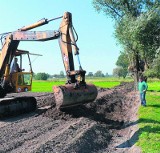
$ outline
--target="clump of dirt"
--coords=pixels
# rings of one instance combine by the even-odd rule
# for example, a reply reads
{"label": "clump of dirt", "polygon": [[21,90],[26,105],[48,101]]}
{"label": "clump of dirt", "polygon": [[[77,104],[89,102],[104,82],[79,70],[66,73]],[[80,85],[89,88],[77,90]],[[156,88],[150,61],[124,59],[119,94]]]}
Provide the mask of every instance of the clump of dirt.
{"label": "clump of dirt", "polygon": [[[20,119],[13,121],[9,124],[0,123],[0,137],[4,138],[3,142],[0,138],[0,146],[5,152],[9,151],[16,152],[23,152],[24,150],[28,152],[51,152],[68,153],[72,152],[81,153],[81,152],[86,153],[119,152],[129,152],[134,145],[136,139],[132,140],[131,138],[136,132],[137,128],[135,127],[137,118],[137,112],[139,105],[139,97],[136,91],[134,91],[134,83],[121,83],[121,85],[111,89],[98,88],[98,95],[94,102],[91,102],[83,105],[70,108],[62,109],[56,109],[55,105],[55,101],[53,93],[21,93],[21,96],[33,96],[37,99],[38,108],[36,112],[31,116]],[[20,95],[14,94],[9,94],[8,97],[18,96]],[[14,139],[16,137],[16,144],[9,139]],[[19,128],[20,126],[22,130],[13,131]],[[47,109],[46,106],[51,106]],[[7,134],[4,137],[3,133]],[[20,138],[17,137],[20,133]],[[12,135],[10,136],[10,132]]]}

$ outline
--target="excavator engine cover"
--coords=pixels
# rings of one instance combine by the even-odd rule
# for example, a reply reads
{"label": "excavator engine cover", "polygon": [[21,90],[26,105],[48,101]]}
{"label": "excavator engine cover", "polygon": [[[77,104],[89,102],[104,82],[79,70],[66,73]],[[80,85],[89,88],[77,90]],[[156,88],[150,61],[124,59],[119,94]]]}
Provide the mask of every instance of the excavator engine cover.
{"label": "excavator engine cover", "polygon": [[37,102],[35,98],[33,97],[15,97],[11,98],[4,98],[0,99],[0,118],[5,117],[11,116],[15,116],[21,114],[31,112],[36,110],[37,106]]}
{"label": "excavator engine cover", "polygon": [[56,107],[59,108],[64,108],[68,107],[82,104],[92,102],[96,99],[98,92],[97,93],[97,88],[92,84],[87,84],[86,86],[82,86],[80,87],[75,89],[73,85],[71,84],[66,84],[68,85],[60,86],[55,86],[53,87],[56,104]]}

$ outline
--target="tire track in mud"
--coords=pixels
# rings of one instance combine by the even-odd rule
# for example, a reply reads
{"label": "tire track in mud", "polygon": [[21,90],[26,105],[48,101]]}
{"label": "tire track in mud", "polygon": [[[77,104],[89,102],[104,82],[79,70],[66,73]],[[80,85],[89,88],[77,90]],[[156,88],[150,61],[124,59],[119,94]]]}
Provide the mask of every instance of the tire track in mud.
{"label": "tire track in mud", "polygon": [[[96,125],[96,122],[93,122],[84,118],[80,118],[75,120],[71,120],[66,122],[58,120],[56,121],[51,120],[51,119],[40,116],[37,119],[37,117],[25,119],[20,120],[12,124],[8,124],[8,126],[5,126],[1,128],[1,132],[0,137],[4,139],[0,139],[0,144],[4,144],[0,146],[0,152],[11,152],[15,153],[26,152],[26,153],[33,152],[41,152],[44,150],[49,152],[50,148],[52,151],[61,152],[67,152],[69,153],[74,147],[74,150],[82,150],[81,151],[85,148],[89,151],[89,149],[91,150],[95,147],[86,147],[86,143],[90,143],[91,142],[87,140],[89,139],[97,139],[97,137],[99,137],[100,128],[102,133],[103,130],[104,139],[106,139],[106,137],[110,137],[107,129],[106,128],[106,133],[104,132],[104,128],[101,127]],[[102,145],[102,144],[101,140],[100,143],[96,142],[98,145]],[[98,133],[93,134],[93,131],[97,131]],[[106,141],[106,145],[105,146],[107,145],[109,141]],[[77,144],[79,144],[78,148],[77,149]],[[104,141],[103,144],[105,144]]]}
{"label": "tire track in mud", "polygon": [[[54,124],[50,124],[51,121],[49,121],[49,126],[43,123],[41,123],[41,127],[42,125],[44,129],[49,129],[43,132],[41,130],[37,129],[35,129],[39,131],[38,132],[32,139],[28,139],[28,141],[25,137],[25,140],[23,144],[24,145],[22,145],[14,150],[10,151],[14,153],[15,152],[37,152],[35,151],[42,147],[43,148],[44,148],[44,144],[48,144],[47,143],[52,141],[53,143],[55,139],[56,139],[62,135],[64,135],[65,131],[69,129],[70,127],[75,125],[78,124],[79,124],[80,120],[74,122],[73,121],[69,121],[64,123],[57,123],[57,125],[59,126],[55,127],[55,122]],[[57,145],[55,142],[55,146]],[[55,147],[54,147],[55,149],[57,148]]]}
{"label": "tire track in mud", "polygon": [[[53,141],[49,141],[45,144],[33,152],[39,153],[43,152],[45,149],[45,152],[49,152],[68,153],[75,152],[79,153],[84,152],[92,152],[93,150],[97,150],[96,147],[98,145],[102,147],[102,145],[106,147],[109,141],[105,138],[109,137],[109,134],[107,128],[105,134],[104,127],[102,130],[102,127],[97,125],[96,122],[93,122],[84,118],[80,118],[77,124],[77,121],[76,124],[72,124],[63,132],[54,139],[51,140]],[[99,133],[102,132],[103,130],[103,136],[104,134],[103,139],[107,141],[103,141],[103,143],[100,141],[97,140],[101,139],[100,137],[99,139],[100,135]],[[94,143],[92,140],[94,140],[95,139]]]}
{"label": "tire track in mud", "polygon": [[15,152],[29,152],[34,149],[41,145],[41,143],[45,143],[46,142],[53,137],[55,137],[57,133],[54,132],[60,131],[64,132],[61,130],[66,128],[63,127],[68,126],[72,123],[68,122],[64,123],[63,121],[58,120],[54,121],[48,118],[42,117],[43,116],[39,116],[37,117],[31,117],[27,119],[25,119],[19,120],[14,123],[10,124],[7,126],[2,127],[1,130],[0,138],[3,138],[0,140],[0,144],[5,144],[3,145],[4,146],[0,145],[1,151],[8,152],[8,151]]}

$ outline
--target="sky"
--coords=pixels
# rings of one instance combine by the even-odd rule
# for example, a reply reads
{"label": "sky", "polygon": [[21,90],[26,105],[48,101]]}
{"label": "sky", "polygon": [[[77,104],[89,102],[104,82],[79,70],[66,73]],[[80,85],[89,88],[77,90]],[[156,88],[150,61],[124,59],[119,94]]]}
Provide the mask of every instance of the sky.
{"label": "sky", "polygon": [[[15,31],[20,28],[24,26],[29,25],[38,21],[43,18],[50,19],[61,16],[67,11],[72,13],[72,19],[73,25],[78,35],[78,39],[77,44],[79,48],[81,65],[83,69],[87,71],[87,75],[90,72],[96,73],[99,70],[105,73],[112,74],[113,69],[117,66],[115,64],[119,55],[120,51],[120,46],[118,46],[116,41],[114,37],[114,22],[102,12],[100,13],[96,12],[92,4],[92,0],[70,1],[72,0],[44,0],[46,1],[38,0],[7,0],[3,1],[1,0],[0,3],[1,8],[0,19],[0,33]],[[50,74],[58,74],[62,71],[65,72],[62,60],[60,48],[58,43],[58,39],[53,40],[42,42],[33,42],[24,41],[19,43],[18,49],[24,49],[36,54],[42,54],[43,56],[36,57],[34,56],[31,57],[33,72],[37,73],[40,72],[44,72]],[[61,19],[50,22],[46,25],[31,30],[34,31],[58,30],[60,25]],[[75,69],[78,70],[77,58],[75,56],[74,60],[75,64]]]}

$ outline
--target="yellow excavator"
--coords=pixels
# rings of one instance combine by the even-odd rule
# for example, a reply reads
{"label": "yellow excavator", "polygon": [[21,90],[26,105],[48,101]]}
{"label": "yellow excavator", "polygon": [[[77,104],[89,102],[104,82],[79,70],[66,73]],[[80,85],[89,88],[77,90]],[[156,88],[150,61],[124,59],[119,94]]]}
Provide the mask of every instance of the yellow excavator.
{"label": "yellow excavator", "polygon": [[[82,69],[79,56],[79,49],[76,44],[78,37],[72,23],[72,14],[69,12],[65,12],[63,16],[55,18],[49,20],[45,18],[35,23],[21,28],[13,32],[5,33],[1,36],[2,48],[0,54],[0,117],[5,116],[28,112],[36,110],[37,106],[36,98],[32,97],[21,97],[5,98],[7,93],[13,93],[26,92],[31,91],[32,81],[32,77],[33,73],[29,56],[30,53],[27,51],[17,49],[20,41],[46,41],[58,39],[66,75],[67,80],[65,85],[59,86],[54,86],[53,89],[54,94],[57,108],[61,108],[70,107],[94,101],[97,96],[97,88],[92,84],[86,84],[85,79],[85,75],[86,71]],[[19,69],[22,69],[22,60],[23,62],[22,55],[24,54],[28,55],[30,70],[27,72],[19,71],[11,73],[12,68],[15,58],[20,57],[20,65]],[[53,30],[47,31],[28,31],[35,28],[50,23],[48,22],[62,18],[61,24],[60,25],[59,30],[51,31]],[[75,66],[74,63],[72,50],[74,50],[74,53],[77,57],[79,68],[78,70],[75,70]]]}

